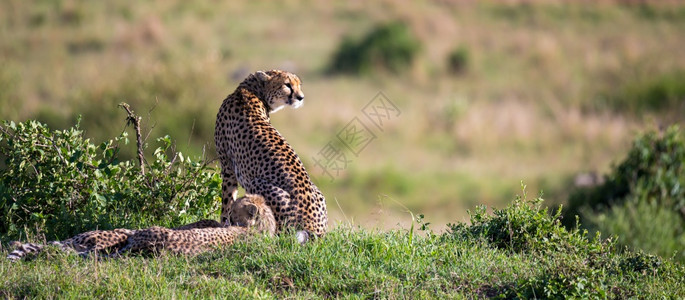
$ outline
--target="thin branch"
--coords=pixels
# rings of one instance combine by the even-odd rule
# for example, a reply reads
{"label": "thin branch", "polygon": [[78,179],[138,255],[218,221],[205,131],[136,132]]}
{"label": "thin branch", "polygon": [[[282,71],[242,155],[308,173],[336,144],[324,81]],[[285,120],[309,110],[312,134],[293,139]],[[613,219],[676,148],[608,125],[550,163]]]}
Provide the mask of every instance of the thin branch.
{"label": "thin branch", "polygon": [[131,124],[133,124],[136,135],[137,151],[139,163],[141,170],[141,175],[145,175],[144,157],[143,150],[143,146],[141,137],[140,126],[140,122],[141,118],[137,116],[136,117],[128,104],[122,102],[119,106],[123,108],[127,112],[128,116],[127,117],[127,121]]}
{"label": "thin branch", "polygon": [[0,124],[0,131],[1,131],[7,135],[13,137],[11,138],[15,138],[15,135],[11,133],[6,129],[2,126]]}
{"label": "thin branch", "polygon": [[[155,99],[155,104],[148,110],[147,115],[147,119],[152,122],[153,120],[152,116],[152,112],[155,110],[159,103],[159,101],[157,97]],[[150,127],[148,132],[144,140],[146,143],[152,132],[156,127],[157,126],[157,122],[155,120]]]}

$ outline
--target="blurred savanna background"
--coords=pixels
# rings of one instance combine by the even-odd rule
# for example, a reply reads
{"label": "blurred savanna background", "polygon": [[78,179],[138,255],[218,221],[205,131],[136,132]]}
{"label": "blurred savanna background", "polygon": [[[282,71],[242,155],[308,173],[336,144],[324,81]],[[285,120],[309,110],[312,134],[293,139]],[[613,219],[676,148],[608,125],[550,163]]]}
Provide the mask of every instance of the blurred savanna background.
{"label": "blurred savanna background", "polygon": [[[80,126],[95,144],[127,132],[125,112],[116,105],[126,101],[143,119],[143,135],[150,149],[156,146],[155,138],[170,134],[176,151],[210,160],[216,157],[213,139],[215,116],[222,101],[249,72],[282,68],[301,76],[306,105],[297,110],[286,109],[272,115],[272,122],[296,150],[327,199],[332,226],[341,221],[372,228],[407,227],[413,215],[423,214],[433,229],[441,230],[448,223],[469,220],[466,210],[480,204],[503,208],[520,192],[522,181],[531,195],[543,191],[547,206],[565,204],[578,185],[600,184],[605,173],[626,156],[636,135],[647,130],[659,130],[685,121],[685,4],[677,1],[285,1],[152,1],[4,0],[0,4],[0,119],[19,121],[36,119],[56,129],[73,127],[81,117]],[[381,91],[400,111],[380,128],[369,127],[377,137],[356,155],[348,151],[349,162],[329,178],[313,160],[355,116],[366,122],[362,109]],[[135,142],[121,149],[123,158],[135,157]]]}

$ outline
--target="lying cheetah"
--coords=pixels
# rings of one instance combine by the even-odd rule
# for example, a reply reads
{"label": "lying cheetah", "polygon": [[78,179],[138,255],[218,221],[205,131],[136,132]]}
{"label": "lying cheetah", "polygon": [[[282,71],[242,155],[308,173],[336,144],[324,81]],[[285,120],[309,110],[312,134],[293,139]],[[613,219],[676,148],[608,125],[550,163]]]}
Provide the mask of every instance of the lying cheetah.
{"label": "lying cheetah", "polygon": [[274,234],[276,230],[276,223],[272,212],[261,196],[248,194],[234,201],[231,211],[231,223],[241,225],[235,226],[208,228],[197,228],[185,230],[173,230],[161,227],[155,227],[139,230],[129,237],[125,246],[118,251],[117,256],[127,251],[136,252],[145,251],[158,252],[165,250],[175,254],[193,255],[208,251],[220,246],[231,245],[238,237],[254,231],[264,232],[270,235]]}
{"label": "lying cheetah", "polygon": [[270,123],[269,114],[289,105],[296,108],[302,105],[304,97],[301,87],[301,80],[295,75],[286,71],[272,70],[267,72],[259,71],[249,75],[223,102],[217,116],[215,131],[215,141],[221,164],[222,184],[222,203],[221,222],[229,221],[232,202],[236,199],[238,184],[244,187],[245,192],[263,195],[268,206],[273,210],[279,229],[290,226],[305,230],[297,234],[302,243],[301,235],[308,237],[309,233],[321,235],[326,232],[327,214],[324,196],[312,182],[301,161],[293,149]]}
{"label": "lying cheetah", "polygon": [[[215,246],[231,244],[235,238],[248,232],[248,227],[271,234],[276,232],[276,223],[272,212],[261,196],[248,194],[234,202],[232,209],[231,222],[243,227],[226,227],[214,220],[203,220],[172,229],[160,227],[152,227],[147,229],[133,230],[126,229],[100,230],[85,232],[63,241],[55,241],[48,243],[56,246],[65,251],[74,251],[80,255],[85,256],[92,252],[121,253],[125,251],[156,250],[166,249],[176,253],[195,254],[208,250]],[[18,260],[31,254],[38,254],[46,246],[42,244],[29,243],[23,244],[15,242],[16,249],[6,257],[11,260]]]}
{"label": "lying cheetah", "polygon": [[[97,230],[85,232],[68,239],[61,241],[52,241],[47,244],[59,247],[62,251],[71,252],[75,252],[79,255],[84,257],[91,253],[105,252],[106,253],[113,253],[125,246],[129,237],[135,234],[138,231],[120,228],[111,230]],[[16,249],[6,257],[11,260],[18,260],[29,255],[34,255],[42,251],[46,244],[28,243],[23,244],[16,241],[10,244]],[[173,230],[186,230],[196,228],[204,228],[223,227],[220,223],[214,220],[200,220],[200,221],[174,228]]]}

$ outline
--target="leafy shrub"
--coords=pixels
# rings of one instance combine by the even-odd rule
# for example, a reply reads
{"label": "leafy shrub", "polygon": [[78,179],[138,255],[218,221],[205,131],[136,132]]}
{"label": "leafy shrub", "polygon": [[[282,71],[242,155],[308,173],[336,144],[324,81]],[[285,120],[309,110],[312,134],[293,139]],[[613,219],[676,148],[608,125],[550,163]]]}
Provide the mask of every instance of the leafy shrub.
{"label": "leafy shrub", "polygon": [[[658,275],[669,272],[668,263],[664,264],[661,258],[641,252],[632,252],[618,249],[613,239],[603,240],[597,235],[592,239],[588,239],[586,231],[577,229],[567,230],[559,221],[560,211],[550,215],[546,209],[541,207],[543,200],[539,198],[527,201],[524,190],[523,197],[517,197],[513,203],[504,209],[494,210],[492,214],[487,214],[485,207],[479,207],[471,216],[471,224],[449,224],[449,230],[441,237],[449,241],[473,245],[474,251],[482,251],[481,246],[473,243],[479,241],[488,248],[515,254],[507,256],[511,259],[518,257],[535,257],[534,274],[526,275],[520,270],[512,281],[505,281],[489,287],[488,297],[528,299],[533,298],[624,298],[636,296],[633,280],[637,280],[645,275]],[[611,283],[607,279],[613,277],[625,280],[619,284]]]}
{"label": "leafy shrub", "polygon": [[493,215],[488,215],[484,206],[478,207],[471,216],[471,225],[460,224],[448,225],[452,234],[460,239],[483,239],[489,244],[498,249],[506,249],[515,252],[544,251],[557,251],[573,249],[580,245],[584,245],[588,243],[584,233],[575,229],[571,231],[562,226],[559,220],[561,209],[553,215],[548,214],[547,208],[541,208],[542,198],[537,198],[531,201],[525,200],[525,190],[523,199],[519,195],[514,202],[507,208],[493,211]]}
{"label": "leafy shrub", "polygon": [[621,271],[626,272],[641,272],[645,273],[647,272],[654,273],[659,270],[662,265],[663,265],[663,261],[658,257],[654,255],[646,254],[640,251],[640,252],[631,253],[627,253],[619,262],[619,267]]}
{"label": "leafy shrub", "polygon": [[166,136],[156,140],[161,144],[154,152],[154,160],[150,163],[144,163],[145,173],[135,161],[120,161],[118,156],[120,145],[128,143],[127,133],[96,146],[84,137],[78,123],[74,127],[64,130],[50,130],[47,126],[36,121],[27,121],[23,123],[4,122],[0,129],[0,157],[4,162],[0,168],[0,234],[11,239],[30,233],[42,233],[49,239],[68,236],[95,228],[108,229],[119,227],[133,228],[154,225],[170,226],[185,223],[214,214],[220,201],[220,177],[204,162],[195,161],[179,153],[171,153],[171,138]]}
{"label": "leafy shrub", "polygon": [[[610,174],[605,176],[605,183],[596,187],[579,189],[572,193],[569,200],[569,209],[564,213],[568,217],[581,214],[583,225],[592,230],[598,230],[606,234],[617,235],[621,244],[668,256],[685,245],[685,214],[685,143],[678,127],[674,126],[661,133],[649,132],[636,138],[625,160],[613,168]],[[685,258],[681,253],[677,259],[682,260]]]}
{"label": "leafy shrub", "polygon": [[459,47],[454,50],[449,54],[448,59],[448,68],[451,73],[457,75],[462,74],[466,71],[468,67],[469,57],[469,53],[467,48],[463,47]]}
{"label": "leafy shrub", "polygon": [[[594,251],[582,261],[565,257],[558,257],[552,265],[545,265],[542,272],[533,278],[523,278],[517,282],[515,293],[509,293],[510,298],[515,297],[520,299],[543,298],[565,299],[570,298],[587,299],[610,298],[632,298],[638,296],[634,290],[620,288],[616,286],[611,287],[606,284],[606,278],[610,276],[617,276],[631,278],[639,278],[648,275],[652,276],[667,272],[662,261],[659,257],[641,252],[628,252],[617,255],[611,252],[616,252],[615,248],[611,247],[600,251]],[[579,247],[574,254],[581,257],[586,255]]]}
{"label": "leafy shrub", "polygon": [[365,74],[380,69],[394,73],[398,73],[408,68],[413,62],[421,47],[419,42],[411,33],[407,25],[401,22],[393,22],[377,26],[357,42],[349,37],[345,37],[333,56],[329,68],[329,72],[336,73]]}

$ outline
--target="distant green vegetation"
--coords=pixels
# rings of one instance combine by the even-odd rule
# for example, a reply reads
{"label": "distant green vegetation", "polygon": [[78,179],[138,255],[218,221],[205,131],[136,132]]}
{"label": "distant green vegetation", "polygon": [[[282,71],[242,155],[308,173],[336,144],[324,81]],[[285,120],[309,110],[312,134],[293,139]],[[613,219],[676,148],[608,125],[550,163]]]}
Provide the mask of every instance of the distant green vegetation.
{"label": "distant green vegetation", "polygon": [[[670,110],[675,110],[681,115],[685,109],[685,71],[681,70],[659,74],[654,76],[640,75],[638,79],[628,81],[617,87],[612,87],[610,92],[605,93],[604,100],[609,107],[616,110],[629,112],[637,115],[641,115],[648,111],[664,112]],[[601,104],[604,102],[600,101],[597,103]]]}
{"label": "distant green vegetation", "polygon": [[638,137],[635,141],[626,158],[613,168],[612,172],[605,177],[605,182],[600,186],[578,190],[570,196],[566,220],[570,220],[577,214],[582,216],[581,223],[591,229],[618,236],[619,243],[668,257],[679,251],[676,255],[677,260],[685,263],[685,187],[685,141],[679,128],[674,126],[662,132],[649,132]]}
{"label": "distant green vegetation", "polygon": [[153,160],[143,162],[144,173],[139,163],[132,160],[121,161],[118,154],[120,149],[128,144],[128,137],[126,133],[119,137],[96,145],[84,136],[78,124],[74,127],[63,130],[51,130],[45,125],[36,121],[27,121],[22,123],[4,122],[0,128],[0,238],[4,240],[41,234],[49,239],[63,238],[89,230],[122,227],[134,228],[156,225],[170,226],[184,224],[202,218],[215,218],[220,200],[220,179],[217,173],[204,162],[195,160],[173,151],[171,139],[167,136],[157,140],[161,145],[154,150]]}
{"label": "distant green vegetation", "polygon": [[390,22],[392,23],[382,24],[375,27],[363,37],[357,41],[347,37],[342,41],[332,58],[330,64],[329,71],[335,73],[367,74],[372,72],[387,71],[393,73],[399,73],[409,68],[415,60],[418,53],[421,48],[421,43],[415,38],[406,24],[401,22]]}
{"label": "distant green vegetation", "polygon": [[9,298],[233,298],[461,298],[631,298],[635,297],[678,298],[685,295],[685,268],[668,260],[642,253],[619,250],[611,240],[587,239],[584,233],[576,230],[568,231],[544,209],[540,209],[541,199],[529,201],[521,198],[508,207],[488,215],[482,207],[472,214],[472,225],[454,224],[448,232],[437,234],[430,231],[419,216],[410,229],[381,232],[343,227],[334,229],[324,237],[299,246],[291,233],[272,238],[262,236],[248,239],[225,249],[191,258],[166,255],[151,258],[136,256],[100,261],[65,255],[54,251],[46,251],[33,261],[13,263],[0,259],[0,295]]}

